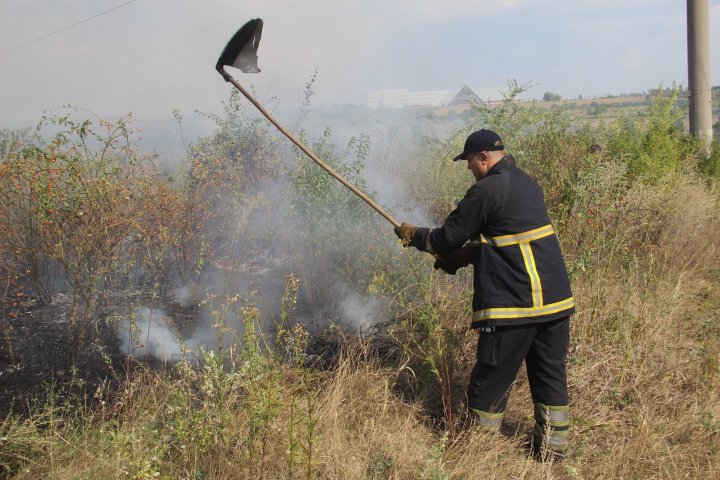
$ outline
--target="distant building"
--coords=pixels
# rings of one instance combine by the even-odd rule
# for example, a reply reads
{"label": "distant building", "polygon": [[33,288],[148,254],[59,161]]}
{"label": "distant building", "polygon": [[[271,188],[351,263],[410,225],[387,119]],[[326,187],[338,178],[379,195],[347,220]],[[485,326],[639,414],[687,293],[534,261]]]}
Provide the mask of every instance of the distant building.
{"label": "distant building", "polygon": [[370,109],[391,108],[420,107],[465,106],[484,101],[496,101],[502,99],[501,88],[497,87],[483,88],[471,88],[466,86],[457,89],[449,90],[413,91],[406,89],[382,90],[369,91],[368,96],[368,105]]}
{"label": "distant building", "polygon": [[481,101],[480,97],[476,94],[467,86],[463,86],[457,94],[455,94],[448,104],[450,106],[467,106]]}

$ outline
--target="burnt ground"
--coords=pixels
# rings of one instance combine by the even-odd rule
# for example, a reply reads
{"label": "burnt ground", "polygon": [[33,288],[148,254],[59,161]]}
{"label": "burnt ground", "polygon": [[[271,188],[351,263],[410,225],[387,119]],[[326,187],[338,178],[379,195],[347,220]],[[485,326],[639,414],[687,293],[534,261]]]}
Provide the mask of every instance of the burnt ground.
{"label": "burnt ground", "polygon": [[68,384],[74,384],[75,393],[92,395],[105,382],[111,380],[113,370],[120,367],[119,353],[111,343],[103,346],[102,339],[110,336],[108,329],[99,327],[82,351],[73,369],[68,357],[68,307],[64,303],[35,306],[17,316],[11,324],[0,359],[0,417],[5,417],[10,411],[21,414],[28,414],[38,402],[43,402],[51,388],[66,389]]}
{"label": "burnt ground", "polygon": [[[51,392],[60,400],[72,396],[83,399],[82,403],[92,407],[95,394],[100,390],[104,398],[112,398],[124,383],[132,380],[133,372],[139,369],[167,370],[168,365],[152,358],[135,358],[122,351],[116,330],[119,318],[126,317],[133,306],[150,305],[161,310],[172,319],[174,331],[181,338],[187,339],[191,337],[201,314],[199,305],[202,295],[181,300],[172,295],[162,298],[129,298],[108,294],[99,299],[94,306],[92,327],[88,329],[84,346],[73,361],[69,355],[68,334],[71,309],[69,299],[63,295],[56,295],[51,303],[38,304],[17,315],[10,324],[11,328],[0,337],[0,419],[5,418],[10,412],[24,416],[32,414],[35,408],[41,407]],[[395,341],[385,333],[385,325],[376,325],[362,332],[343,328],[341,320],[334,313],[298,306],[293,315],[294,320],[302,325],[311,335],[304,355],[307,366],[320,370],[333,369],[343,350],[358,341],[371,339],[371,353],[385,361],[392,361],[400,351]],[[7,328],[7,319],[1,319],[0,326]]]}
{"label": "burnt ground", "polygon": [[[151,357],[137,358],[122,352],[116,329],[118,315],[127,315],[130,305],[139,303],[136,299],[106,297],[97,302],[93,314],[93,322],[87,333],[84,345],[74,358],[68,352],[77,350],[68,341],[70,306],[67,296],[57,295],[52,303],[38,304],[17,315],[10,324],[10,328],[0,337],[0,419],[5,418],[10,412],[24,416],[32,414],[35,409],[41,407],[51,393],[58,399],[73,397],[83,399],[83,403],[91,407],[96,393],[100,390],[104,398],[111,397],[126,382],[132,379],[132,373],[140,367],[158,370],[168,369],[168,365]],[[309,367],[325,369],[333,367],[344,344],[350,339],[339,329],[329,332],[313,324],[328,323],[327,316],[312,312],[299,311],[300,322],[312,333],[305,355]],[[198,317],[198,302],[182,303],[171,297],[170,299],[156,299],[154,303],[172,318],[176,333],[183,338],[191,336]],[[1,327],[7,328],[8,322],[4,320]]]}
{"label": "burnt ground", "polygon": [[[92,409],[100,398],[112,401],[123,385],[133,380],[133,372],[158,371],[167,370],[168,365],[152,358],[135,358],[123,353],[114,327],[117,314],[128,308],[128,299],[110,299],[117,305],[102,302],[96,307],[94,328],[74,363],[68,361],[68,319],[70,308],[67,300],[36,306],[19,315],[12,324],[10,334],[12,353],[4,344],[0,350],[0,422],[10,413],[24,417],[32,415],[45,405],[50,394],[54,396],[56,404],[62,406],[65,399],[80,399],[70,404],[82,404]],[[382,363],[397,364],[403,355],[398,343],[404,341],[387,332],[388,324],[379,324],[362,332],[345,330],[339,326],[311,333],[304,355],[306,366],[321,370],[333,369],[346,352],[377,358]],[[430,428],[442,428],[444,407],[434,379],[419,379],[409,373],[398,378],[397,393],[412,403],[422,397]],[[191,335],[198,312],[197,307],[188,307],[170,300],[164,300],[161,307],[173,320],[181,337]],[[327,322],[327,318],[314,311],[299,310],[297,320],[305,326]],[[463,398],[464,387],[458,384],[453,387],[452,398]],[[421,372],[426,369],[421,363],[412,363],[409,372]],[[7,342],[0,335],[0,341]]]}
{"label": "burnt ground", "polygon": [[[151,368],[165,368],[150,359],[131,358],[121,352],[112,316],[123,310],[106,300],[98,303],[93,316],[94,320],[87,333],[83,348],[73,357],[67,352],[77,350],[69,347],[68,332],[69,303],[65,297],[59,296],[53,303],[36,305],[19,314],[9,325],[4,321],[2,327],[8,329],[0,338],[3,344],[0,350],[0,420],[12,412],[23,416],[31,414],[36,407],[41,407],[52,391],[57,398],[66,398],[72,394],[93,404],[93,396],[100,390],[110,394],[132,377],[132,372],[140,361]],[[191,318],[194,314],[186,308],[168,301],[166,307],[182,327],[182,320]],[[126,298],[124,302],[126,310],[128,302]]]}

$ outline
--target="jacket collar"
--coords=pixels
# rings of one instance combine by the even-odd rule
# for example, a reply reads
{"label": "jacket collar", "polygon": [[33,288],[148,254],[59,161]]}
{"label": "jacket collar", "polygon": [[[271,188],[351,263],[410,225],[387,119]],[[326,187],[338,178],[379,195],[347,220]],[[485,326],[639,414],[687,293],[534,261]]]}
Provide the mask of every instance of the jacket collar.
{"label": "jacket collar", "polygon": [[515,158],[511,155],[507,154],[500,159],[490,170],[487,175],[490,175],[515,166]]}

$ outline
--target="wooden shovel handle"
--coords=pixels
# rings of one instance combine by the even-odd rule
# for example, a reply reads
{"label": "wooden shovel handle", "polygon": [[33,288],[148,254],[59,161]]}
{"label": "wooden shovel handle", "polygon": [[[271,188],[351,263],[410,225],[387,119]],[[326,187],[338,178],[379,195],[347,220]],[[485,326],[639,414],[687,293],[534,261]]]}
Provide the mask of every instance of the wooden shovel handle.
{"label": "wooden shovel handle", "polygon": [[222,68],[220,72],[223,77],[242,93],[270,122],[288,138],[310,158],[328,173],[359,197],[394,226],[397,227],[401,224],[380,206],[321,160],[311,151],[288,131],[247,91],[231,76]]}

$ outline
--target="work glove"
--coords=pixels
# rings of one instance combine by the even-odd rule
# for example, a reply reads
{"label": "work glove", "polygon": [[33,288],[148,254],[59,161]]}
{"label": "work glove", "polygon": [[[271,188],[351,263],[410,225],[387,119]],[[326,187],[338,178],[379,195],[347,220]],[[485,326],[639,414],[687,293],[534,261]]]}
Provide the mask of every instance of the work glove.
{"label": "work glove", "polygon": [[435,270],[441,270],[450,275],[455,275],[459,267],[448,262],[443,257],[437,256],[435,262],[433,266]]}
{"label": "work glove", "polygon": [[464,246],[459,249],[449,253],[444,254],[441,256],[436,254],[436,260],[433,266],[437,271],[439,269],[451,275],[456,275],[457,270],[468,265],[472,262],[472,246]]}
{"label": "work glove", "polygon": [[416,232],[418,227],[407,223],[403,223],[399,226],[394,228],[395,233],[402,242],[403,246],[407,247],[411,245],[412,239]]}

